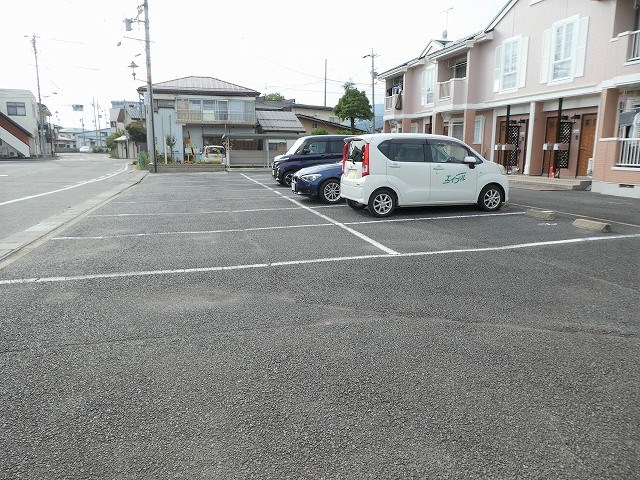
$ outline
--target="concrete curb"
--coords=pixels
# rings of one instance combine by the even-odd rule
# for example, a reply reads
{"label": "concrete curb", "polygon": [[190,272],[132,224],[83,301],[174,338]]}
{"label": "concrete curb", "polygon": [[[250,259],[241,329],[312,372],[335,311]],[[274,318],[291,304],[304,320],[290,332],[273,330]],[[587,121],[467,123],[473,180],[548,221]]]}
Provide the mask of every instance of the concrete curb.
{"label": "concrete curb", "polygon": [[48,218],[42,222],[31,227],[21,232],[16,233],[0,240],[0,269],[5,265],[1,263],[14,255],[24,248],[44,237],[50,235],[80,216],[90,211],[98,208],[108,200],[140,182],[150,172],[144,171],[131,171],[127,173],[134,176],[129,179],[110,189],[64,211]]}
{"label": "concrete curb", "polygon": [[539,219],[546,220],[555,220],[555,212],[550,210],[529,209],[525,213],[526,216]]}
{"label": "concrete curb", "polygon": [[607,223],[598,221],[591,220],[580,218],[575,220],[572,224],[574,227],[586,229],[595,231],[605,233],[611,232],[611,225]]}

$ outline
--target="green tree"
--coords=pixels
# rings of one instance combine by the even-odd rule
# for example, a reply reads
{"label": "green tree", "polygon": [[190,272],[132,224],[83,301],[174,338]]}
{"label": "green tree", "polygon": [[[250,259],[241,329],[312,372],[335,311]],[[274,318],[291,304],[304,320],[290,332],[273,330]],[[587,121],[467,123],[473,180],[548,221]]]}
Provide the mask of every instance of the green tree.
{"label": "green tree", "polygon": [[143,122],[138,120],[135,120],[125,127],[129,135],[129,139],[137,143],[146,143],[147,140],[146,135],[146,128]]}
{"label": "green tree", "polygon": [[265,94],[265,99],[270,100],[278,101],[282,101],[285,100],[285,97],[279,93],[271,93],[266,95]]}
{"label": "green tree", "polygon": [[166,134],[165,137],[165,142],[167,146],[168,148],[169,146],[169,157],[172,161],[172,154],[173,148],[177,142],[175,135],[171,134]]}
{"label": "green tree", "polygon": [[355,119],[368,120],[372,119],[372,108],[364,91],[358,91],[352,82],[348,82],[343,85],[345,93],[339,100],[333,111],[341,120],[350,119],[350,124],[351,134],[355,134]]}
{"label": "green tree", "polygon": [[106,145],[108,149],[113,150],[117,147],[117,144],[115,140],[120,137],[125,133],[121,130],[117,130],[116,132],[109,135],[106,139]]}
{"label": "green tree", "polygon": [[328,135],[328,131],[324,129],[318,128],[311,131],[310,135]]}

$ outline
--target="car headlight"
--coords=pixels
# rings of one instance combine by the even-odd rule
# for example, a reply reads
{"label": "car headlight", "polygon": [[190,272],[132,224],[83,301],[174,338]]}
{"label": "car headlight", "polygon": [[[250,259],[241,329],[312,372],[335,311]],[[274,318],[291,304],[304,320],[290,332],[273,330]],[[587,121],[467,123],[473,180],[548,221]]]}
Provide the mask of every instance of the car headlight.
{"label": "car headlight", "polygon": [[300,179],[307,182],[312,182],[316,180],[322,176],[321,174],[307,174],[300,176]]}

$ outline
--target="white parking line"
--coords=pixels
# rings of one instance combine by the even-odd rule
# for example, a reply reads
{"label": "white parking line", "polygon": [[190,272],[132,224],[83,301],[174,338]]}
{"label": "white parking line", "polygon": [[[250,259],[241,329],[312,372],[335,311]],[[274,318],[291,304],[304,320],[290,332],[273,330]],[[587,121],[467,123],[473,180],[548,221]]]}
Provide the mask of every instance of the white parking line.
{"label": "white parking line", "polygon": [[390,255],[397,255],[399,253],[387,247],[365,235],[349,227],[342,223],[336,221],[304,205],[297,200],[292,198],[286,197],[279,192],[258,181],[251,178],[245,174],[241,174],[242,176],[255,183],[277,194],[291,202],[320,217],[351,233],[357,237],[363,240]]}
{"label": "white parking line", "polygon": [[0,203],[0,207],[1,206],[18,202],[35,198],[60,192],[74,188],[91,183],[95,183],[112,177],[119,174],[123,173],[128,170],[128,166],[126,163],[121,169],[117,171],[102,177],[96,179],[96,178],[82,182],[69,186],[55,190],[11,200]]}
{"label": "white parking line", "polygon": [[640,234],[577,238],[561,240],[537,242],[490,247],[417,252],[392,255],[386,254],[332,257],[301,260],[226,266],[199,267],[193,268],[109,273],[69,276],[23,278],[0,280],[0,285],[13,285],[43,283],[59,283],[92,280],[155,276],[201,273],[208,273],[252,269],[261,269],[275,267],[363,260],[374,259],[392,259],[424,256],[447,255],[455,255],[524,249],[582,243],[619,240],[620,239],[640,238]]}
{"label": "white parking line", "polygon": [[133,237],[161,236],[174,235],[196,235],[209,234],[232,233],[269,230],[307,228],[330,226],[335,226],[330,223],[324,223],[322,224],[309,224],[282,226],[260,227],[256,227],[240,229],[213,230],[193,231],[173,231],[167,232],[143,233],[97,236],[66,236],[56,237],[51,240],[96,240],[111,239]]}
{"label": "white parking line", "polygon": [[[66,236],[56,237],[51,240],[97,240],[123,238],[156,236],[179,235],[191,235],[214,234],[258,231],[321,227],[330,226],[335,226],[335,223],[322,223],[318,224],[287,225],[283,226],[255,227],[240,229],[205,230],[195,231],[175,231],[144,233],[139,233],[112,235],[88,236]],[[524,212],[511,212],[509,213],[493,213],[462,215],[454,215],[438,217],[422,217],[390,219],[350,222],[344,222],[345,225],[360,225],[393,222],[406,222],[448,220],[474,218],[492,216],[501,216],[524,215]],[[322,206],[325,208],[338,207],[335,205],[331,206]],[[294,209],[300,209],[296,207]]]}
{"label": "white parking line", "polygon": [[192,215],[199,215],[223,213],[246,213],[253,212],[276,211],[308,209],[332,208],[341,207],[341,205],[328,205],[309,207],[302,205],[299,207],[289,207],[269,208],[249,209],[227,210],[202,211],[200,212],[170,212],[148,213],[131,213],[109,214],[99,214],[91,215],[91,217],[130,217],[135,216],[139,217],[146,216],[177,216],[181,215],[185,216]]}

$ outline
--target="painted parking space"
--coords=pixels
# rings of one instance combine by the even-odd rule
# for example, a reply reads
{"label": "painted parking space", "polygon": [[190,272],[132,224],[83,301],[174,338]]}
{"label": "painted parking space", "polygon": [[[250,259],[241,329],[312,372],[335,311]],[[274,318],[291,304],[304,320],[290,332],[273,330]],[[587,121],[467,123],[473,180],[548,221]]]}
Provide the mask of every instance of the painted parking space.
{"label": "painted parking space", "polygon": [[[522,209],[508,207],[496,213],[481,212],[472,207],[398,209],[395,215],[386,219],[375,219],[364,210],[354,211],[343,204],[323,205],[314,200],[296,196],[264,174],[231,173],[225,176],[191,178],[182,186],[178,178],[162,181],[162,190],[179,196],[183,201],[144,203],[150,198],[158,198],[149,184],[119,197],[53,238],[39,249],[37,262],[16,263],[0,273],[3,283],[24,279],[82,279],[129,275],[173,275],[177,273],[217,272],[227,269],[252,269],[364,260],[379,261],[388,257],[408,257],[423,258],[464,253],[499,252],[530,248],[550,248],[561,245],[632,238],[636,230],[602,237],[572,227],[568,218],[546,223],[527,217]],[[225,196],[240,191],[247,202],[238,203]],[[202,198],[215,198],[217,208],[212,208]],[[57,258],[68,258],[62,265]]]}

